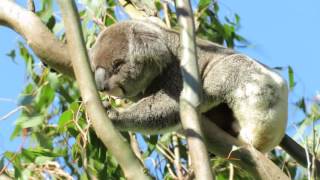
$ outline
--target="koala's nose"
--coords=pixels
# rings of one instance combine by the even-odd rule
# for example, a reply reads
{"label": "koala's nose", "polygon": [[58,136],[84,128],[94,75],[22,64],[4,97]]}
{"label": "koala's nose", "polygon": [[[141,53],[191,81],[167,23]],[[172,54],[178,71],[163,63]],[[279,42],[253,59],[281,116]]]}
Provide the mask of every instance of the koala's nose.
{"label": "koala's nose", "polygon": [[103,68],[100,67],[96,69],[95,74],[95,78],[97,89],[100,91],[104,91],[106,89],[105,85],[104,81],[105,83],[106,75],[106,70]]}

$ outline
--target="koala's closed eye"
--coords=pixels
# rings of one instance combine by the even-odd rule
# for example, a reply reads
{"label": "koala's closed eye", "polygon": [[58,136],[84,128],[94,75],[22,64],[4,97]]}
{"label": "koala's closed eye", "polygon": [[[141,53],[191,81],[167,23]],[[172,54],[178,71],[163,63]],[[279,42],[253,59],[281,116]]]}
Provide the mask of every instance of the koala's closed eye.
{"label": "koala's closed eye", "polygon": [[125,62],[123,59],[116,59],[112,61],[112,72],[114,73],[118,73],[122,65],[126,63]]}

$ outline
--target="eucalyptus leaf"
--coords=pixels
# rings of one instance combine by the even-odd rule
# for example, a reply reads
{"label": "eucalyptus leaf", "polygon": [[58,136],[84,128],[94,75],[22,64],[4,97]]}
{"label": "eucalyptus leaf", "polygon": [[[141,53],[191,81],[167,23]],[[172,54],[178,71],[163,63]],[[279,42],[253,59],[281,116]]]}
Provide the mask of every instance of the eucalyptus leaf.
{"label": "eucalyptus leaf", "polygon": [[45,109],[51,104],[54,99],[55,95],[55,92],[49,84],[46,84],[39,89],[37,94],[35,98],[36,106],[39,110],[44,109]]}
{"label": "eucalyptus leaf", "polygon": [[65,130],[65,126],[72,121],[74,114],[73,112],[68,110],[68,111],[63,112],[59,119],[58,124],[58,128],[60,132],[64,131]]}
{"label": "eucalyptus leaf", "polygon": [[50,85],[52,88],[53,89],[55,90],[56,89],[60,86],[61,83],[59,79],[59,75],[56,73],[54,73],[50,72],[47,77],[48,81],[49,81]]}
{"label": "eucalyptus leaf", "polygon": [[289,86],[290,90],[294,90],[292,89],[294,88],[296,84],[294,78],[294,73],[292,68],[291,67],[290,65],[288,68],[289,83]]}
{"label": "eucalyptus leaf", "polygon": [[18,63],[15,61],[16,53],[14,49],[12,50],[8,53],[6,55],[11,58],[12,61],[16,64]]}
{"label": "eucalyptus leaf", "polygon": [[296,106],[300,108],[305,114],[307,113],[306,110],[306,106],[304,97],[302,97],[296,104]]}
{"label": "eucalyptus leaf", "polygon": [[10,136],[10,140],[12,140],[19,136],[22,131],[22,129],[21,125],[17,124],[16,124],[14,129]]}
{"label": "eucalyptus leaf", "polygon": [[212,1],[210,0],[200,0],[198,5],[198,9],[201,10],[207,7],[211,4]]}
{"label": "eucalyptus leaf", "polygon": [[18,119],[17,118],[16,124],[20,126],[22,128],[28,128],[35,127],[43,123],[44,119],[44,117],[40,115],[33,116],[29,116],[23,115]]}

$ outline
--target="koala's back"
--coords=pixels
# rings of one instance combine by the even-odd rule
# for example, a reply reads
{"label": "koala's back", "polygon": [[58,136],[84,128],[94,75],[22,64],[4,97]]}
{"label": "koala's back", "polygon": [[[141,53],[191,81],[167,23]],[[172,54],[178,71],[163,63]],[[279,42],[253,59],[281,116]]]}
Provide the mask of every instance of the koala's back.
{"label": "koala's back", "polygon": [[[287,121],[287,86],[285,81],[281,76],[262,64],[244,55],[238,54],[231,50],[202,41],[198,47],[198,65],[203,87],[203,101],[199,108],[202,114],[232,135],[252,145],[263,152],[267,152],[279,143],[284,134]],[[160,90],[167,94],[178,103],[181,90],[182,90],[182,79],[179,64],[179,56],[164,69],[160,76],[155,79],[148,88],[146,95],[153,93]]]}

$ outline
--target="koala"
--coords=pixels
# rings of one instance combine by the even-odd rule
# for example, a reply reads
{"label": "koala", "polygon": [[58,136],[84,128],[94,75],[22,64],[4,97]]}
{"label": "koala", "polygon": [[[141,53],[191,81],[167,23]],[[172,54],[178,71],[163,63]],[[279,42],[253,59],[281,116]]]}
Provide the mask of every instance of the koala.
{"label": "koala", "polygon": [[[112,25],[100,33],[91,51],[91,62],[98,90],[104,91],[113,96],[130,99],[134,102],[131,106],[122,110],[107,109],[109,117],[117,128],[124,131],[136,131],[149,134],[161,133],[181,129],[179,113],[179,98],[182,88],[182,80],[180,68],[181,55],[180,34],[152,22],[137,20],[129,20]],[[233,136],[244,142],[252,145],[261,152],[268,152],[280,143],[285,134],[287,118],[288,91],[286,81],[278,74],[266,66],[247,56],[206,40],[196,39],[199,71],[202,84],[202,94],[203,100],[198,108],[203,117],[208,119]]]}

